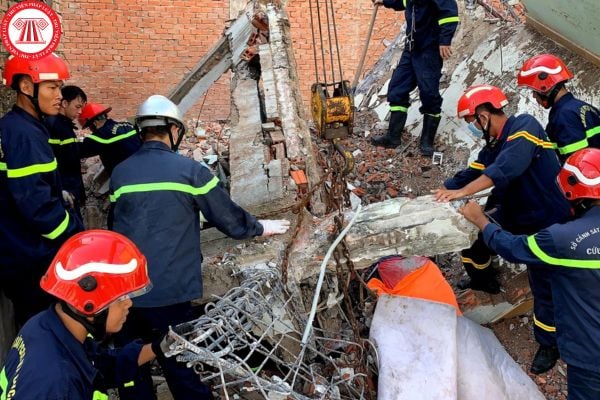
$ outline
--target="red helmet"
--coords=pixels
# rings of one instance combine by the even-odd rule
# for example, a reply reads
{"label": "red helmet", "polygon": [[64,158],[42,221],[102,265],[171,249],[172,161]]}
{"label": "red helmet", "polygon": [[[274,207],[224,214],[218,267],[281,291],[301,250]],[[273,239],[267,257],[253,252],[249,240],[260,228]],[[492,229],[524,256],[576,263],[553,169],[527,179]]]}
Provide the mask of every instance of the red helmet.
{"label": "red helmet", "polygon": [[82,109],[81,113],[78,118],[79,123],[83,129],[84,128],[87,127],[95,118],[103,114],[108,114],[112,109],[112,107],[106,107],[98,103],[94,103],[88,102]]}
{"label": "red helmet", "polygon": [[557,177],[558,183],[566,198],[572,201],[579,199],[600,199],[600,149],[594,148],[586,148],[576,152],[567,159]]}
{"label": "red helmet", "polygon": [[86,316],[92,316],[104,310],[113,302],[125,295],[132,297],[146,292],[151,286],[147,272],[147,264],[145,258],[134,244],[124,236],[114,232],[103,230],[88,230],[75,235],[68,239],[61,247],[40,283],[42,289],[65,302],[74,308],[76,312]]}
{"label": "red helmet", "polygon": [[457,114],[459,118],[464,118],[464,117],[476,114],[476,108],[482,104],[489,103],[496,109],[500,109],[507,105],[508,101],[504,93],[497,87],[489,85],[476,85],[467,89],[465,92],[460,98],[457,105]]}
{"label": "red helmet", "polygon": [[561,59],[551,54],[541,54],[528,59],[523,65],[517,77],[518,86],[525,86],[541,93],[546,93],[559,83],[566,81],[574,77]]}
{"label": "red helmet", "polygon": [[5,63],[3,74],[3,84],[7,86],[11,87],[13,83],[13,76],[21,74],[29,75],[34,83],[38,83],[49,80],[67,80],[70,76],[68,68],[66,64],[60,57],[52,53],[38,60],[29,60],[14,56],[10,56]]}

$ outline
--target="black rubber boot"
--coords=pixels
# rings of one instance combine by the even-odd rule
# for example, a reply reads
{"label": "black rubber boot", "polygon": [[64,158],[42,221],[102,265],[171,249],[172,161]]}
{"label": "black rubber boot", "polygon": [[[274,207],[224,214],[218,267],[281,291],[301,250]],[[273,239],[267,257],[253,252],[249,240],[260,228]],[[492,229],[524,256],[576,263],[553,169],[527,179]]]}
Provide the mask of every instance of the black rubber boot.
{"label": "black rubber boot", "polygon": [[553,368],[560,356],[557,346],[544,346],[540,345],[535,355],[531,365],[530,372],[534,374],[540,374],[546,372]]}
{"label": "black rubber boot", "polygon": [[470,289],[474,290],[481,291],[491,294],[499,294],[501,290],[500,289],[500,285],[495,277],[491,277],[484,280],[478,280],[468,277],[460,280],[457,284],[458,289],[463,290]]}
{"label": "black rubber boot", "polygon": [[371,143],[376,146],[379,146],[387,148],[395,148],[401,145],[401,139],[402,133],[404,129],[407,118],[407,113],[402,111],[392,111],[390,117],[389,128],[386,134],[371,138]]}
{"label": "black rubber boot", "polygon": [[432,156],[434,151],[433,145],[435,136],[442,116],[434,116],[430,114],[424,114],[423,127],[420,139],[420,151],[422,155],[427,156]]}

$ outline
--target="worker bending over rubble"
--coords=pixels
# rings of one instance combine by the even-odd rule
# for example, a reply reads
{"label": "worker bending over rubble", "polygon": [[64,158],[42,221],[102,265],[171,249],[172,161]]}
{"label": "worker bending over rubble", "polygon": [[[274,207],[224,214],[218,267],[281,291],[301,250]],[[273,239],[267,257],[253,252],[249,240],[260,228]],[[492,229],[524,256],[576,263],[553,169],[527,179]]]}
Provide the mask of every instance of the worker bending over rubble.
{"label": "worker bending over rubble", "polygon": [[79,117],[79,122],[82,128],[89,128],[92,133],[84,138],[79,147],[81,157],[86,158],[99,155],[102,163],[110,177],[116,165],[124,160],[139,149],[141,145],[141,140],[134,126],[127,122],[118,122],[108,118],[108,114],[112,109],[112,107],[105,107],[101,104],[89,102],[84,106]]}
{"label": "worker bending over rubble", "polygon": [[[489,85],[476,85],[466,90],[458,102],[458,117],[463,119],[475,129],[480,130],[488,145],[498,148],[498,152],[491,164],[482,166],[480,176],[459,189],[439,189],[435,191],[435,196],[438,201],[449,201],[478,193],[492,187],[500,196],[499,209],[494,215],[506,230],[515,234],[531,234],[552,224],[565,222],[571,217],[571,209],[555,182],[561,166],[542,127],[535,118],[527,114],[507,117],[502,108],[508,104],[506,96],[499,88]],[[554,318],[554,311],[550,286],[553,270],[545,265],[538,265],[528,269],[529,281],[534,300],[534,335],[540,346],[532,362],[531,371],[536,374],[545,372],[554,366],[559,355],[556,345]]]}
{"label": "worker bending over rubble", "polygon": [[525,263],[530,266],[530,270],[541,268],[553,270],[552,278],[549,282],[556,311],[556,333],[560,355],[567,364],[568,400],[587,400],[600,399],[600,338],[600,244],[600,149],[588,148],[576,152],[567,159],[558,176],[558,185],[568,200],[574,203],[577,214],[576,219],[563,224],[554,224],[531,235],[515,235],[488,220],[477,203],[470,201],[459,211],[481,230],[486,244],[507,260],[516,263]]}
{"label": "worker bending over rubble", "polygon": [[561,59],[551,54],[542,54],[525,61],[518,75],[517,80],[519,86],[530,88],[536,101],[545,108],[550,110],[546,131],[561,161],[564,162],[567,157],[578,150],[589,147],[600,148],[600,113],[598,109],[591,105],[574,97],[567,89],[565,85],[573,76]]}
{"label": "worker bending over rubble", "polygon": [[109,400],[108,391],[133,379],[138,366],[155,358],[154,348],[161,354],[161,345],[167,349],[167,344],[160,341],[153,345],[144,345],[140,342],[131,343],[121,349],[105,349],[98,341],[121,329],[132,303],[131,298],[151,288],[144,257],[130,240],[114,232],[97,230],[90,230],[75,235],[68,239],[60,249],[41,281],[41,287],[55,298],[55,305],[31,318],[20,331],[8,352],[4,367],[0,373],[0,398],[13,400],[56,399]]}
{"label": "worker bending over rubble", "polygon": [[430,156],[434,153],[434,140],[441,118],[441,107],[443,100],[439,91],[439,84],[441,77],[443,61],[452,55],[451,42],[459,22],[457,2],[452,0],[372,0],[375,6],[381,5],[399,11],[404,11],[406,23],[406,35],[404,51],[390,81],[387,98],[390,106],[389,130],[386,134],[372,138],[372,145],[394,148],[401,145],[401,137],[406,123],[408,109],[410,105],[410,93],[418,86],[421,105],[419,110],[423,115],[423,125],[420,141],[421,155]]}
{"label": "worker bending over rubble", "polygon": [[[202,297],[202,288],[200,234],[200,212],[215,227],[229,236],[238,239],[285,233],[290,226],[287,220],[258,220],[232,201],[229,195],[209,169],[200,163],[175,153],[185,130],[183,118],[177,106],[164,96],[152,95],[140,106],[135,119],[144,141],[142,148],[115,168],[111,178],[110,197],[114,210],[114,230],[128,236],[147,257],[150,277],[154,285],[153,291],[136,299],[121,336],[122,343],[141,337],[148,342],[167,332],[167,328],[195,319],[190,301]],[[211,390],[199,380],[199,376],[192,370],[170,358],[158,357],[159,361],[174,399],[212,399]],[[121,399],[145,399],[154,398],[149,368],[143,380],[121,392]]]}
{"label": "worker bending over rubble", "polygon": [[31,60],[12,56],[7,59],[3,72],[3,83],[16,91],[16,102],[11,110],[0,119],[0,284],[14,305],[16,325],[21,327],[29,318],[48,307],[52,299],[39,288],[39,280],[63,242],[69,237],[83,229],[80,219],[64,204],[56,158],[49,143],[49,134],[42,121],[47,116],[57,115],[59,111],[63,81],[70,77],[66,63],[54,53],[37,60]]}

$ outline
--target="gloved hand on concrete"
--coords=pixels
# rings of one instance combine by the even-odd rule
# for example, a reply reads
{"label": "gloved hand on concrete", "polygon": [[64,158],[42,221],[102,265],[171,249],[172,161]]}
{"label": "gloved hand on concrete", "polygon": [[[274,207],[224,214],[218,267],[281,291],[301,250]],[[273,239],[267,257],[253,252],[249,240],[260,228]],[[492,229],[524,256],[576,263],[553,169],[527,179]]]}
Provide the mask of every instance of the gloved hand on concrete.
{"label": "gloved hand on concrete", "polygon": [[260,236],[269,236],[277,234],[282,234],[286,233],[290,226],[290,221],[286,220],[260,220],[258,221],[263,227],[263,234]]}

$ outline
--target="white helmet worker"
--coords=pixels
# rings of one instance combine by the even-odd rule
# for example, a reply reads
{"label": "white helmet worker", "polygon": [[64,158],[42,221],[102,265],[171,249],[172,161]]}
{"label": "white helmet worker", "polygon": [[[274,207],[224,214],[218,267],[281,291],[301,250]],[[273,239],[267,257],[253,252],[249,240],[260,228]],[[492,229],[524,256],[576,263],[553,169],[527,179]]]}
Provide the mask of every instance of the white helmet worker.
{"label": "white helmet worker", "polygon": [[[142,135],[146,132],[146,128],[157,127],[165,127],[164,133],[168,133],[171,143],[171,148],[176,151],[183,137],[185,130],[185,125],[183,121],[183,116],[177,105],[166,97],[161,95],[152,95],[141,104],[135,117],[135,121]],[[175,142],[169,126],[173,124],[178,128],[178,137]]]}

